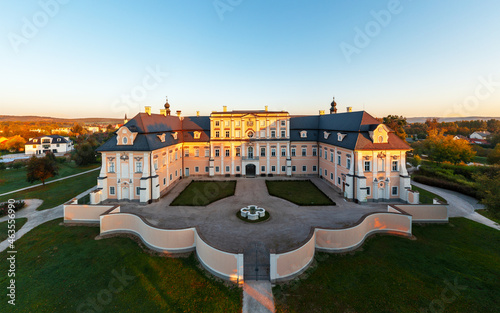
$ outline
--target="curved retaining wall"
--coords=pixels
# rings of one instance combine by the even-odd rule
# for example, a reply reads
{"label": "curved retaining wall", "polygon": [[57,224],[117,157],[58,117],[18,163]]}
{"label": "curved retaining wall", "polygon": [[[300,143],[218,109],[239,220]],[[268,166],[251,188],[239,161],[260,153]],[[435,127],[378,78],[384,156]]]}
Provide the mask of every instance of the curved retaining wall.
{"label": "curved retaining wall", "polygon": [[119,210],[120,207],[116,205],[83,205],[77,204],[77,200],[75,199],[69,201],[63,205],[63,214],[65,223],[100,223],[100,216],[104,213],[112,209],[118,208]]}
{"label": "curved retaining wall", "polygon": [[116,208],[100,216],[100,233],[102,236],[117,233],[131,233],[136,235],[143,241],[145,245],[154,250],[164,253],[181,253],[196,250],[197,255],[200,262],[208,271],[217,276],[236,283],[243,283],[243,254],[238,254],[222,251],[212,247],[201,238],[194,227],[185,229],[174,230],[157,228],[149,224],[141,217],[131,213],[122,213]]}
{"label": "curved retaining wall", "polygon": [[445,204],[412,205],[398,204],[396,205],[389,205],[389,211],[390,207],[399,209],[411,215],[412,215],[412,222],[443,223],[448,222],[448,206]]}
{"label": "curved retaining wall", "polygon": [[270,262],[271,282],[276,282],[289,280],[299,275],[308,268],[314,257],[315,250],[333,252],[341,252],[353,250],[360,246],[368,236],[374,233],[389,233],[397,235],[411,236],[412,217],[396,208],[390,208],[395,212],[374,213],[368,214],[361,218],[357,225],[349,228],[341,229],[333,229],[315,228],[311,237],[304,245],[297,249],[292,251],[279,254],[271,254]]}

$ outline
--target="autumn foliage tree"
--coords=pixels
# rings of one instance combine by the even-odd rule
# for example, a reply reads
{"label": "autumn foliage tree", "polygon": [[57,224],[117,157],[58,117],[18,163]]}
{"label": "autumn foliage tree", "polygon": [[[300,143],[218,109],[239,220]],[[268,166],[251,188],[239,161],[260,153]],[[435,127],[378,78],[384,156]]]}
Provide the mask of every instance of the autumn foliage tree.
{"label": "autumn foliage tree", "polygon": [[48,153],[46,156],[39,158],[33,155],[28,161],[27,166],[27,181],[31,183],[40,180],[44,184],[47,179],[56,176],[58,173],[58,166],[55,157],[52,153]]}
{"label": "autumn foliage tree", "polygon": [[405,131],[405,128],[407,124],[407,122],[406,118],[402,116],[392,115],[387,115],[389,116],[382,118],[382,122],[390,128],[395,131],[395,134],[400,138],[404,140],[406,140],[407,135]]}
{"label": "autumn foliage tree", "polygon": [[469,143],[465,140],[460,139],[456,140],[450,135],[444,135],[435,131],[431,131],[429,137],[422,142],[422,149],[428,156],[430,160],[437,162],[442,162],[446,161],[455,164],[457,164],[461,162],[468,163],[472,161],[476,153],[471,147]]}

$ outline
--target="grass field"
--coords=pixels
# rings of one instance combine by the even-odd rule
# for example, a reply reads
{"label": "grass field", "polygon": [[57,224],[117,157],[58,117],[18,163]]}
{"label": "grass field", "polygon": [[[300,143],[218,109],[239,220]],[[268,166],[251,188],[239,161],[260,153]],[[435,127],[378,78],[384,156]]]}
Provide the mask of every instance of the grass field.
{"label": "grass field", "polygon": [[[0,242],[3,241],[8,238],[8,221],[5,221],[0,223]],[[27,222],[27,218],[19,218],[15,219],[15,228],[16,232],[21,229],[22,226]]]}
{"label": "grass field", "polygon": [[[42,182],[39,181],[31,184],[26,180],[26,168],[21,168],[19,169],[11,169],[0,171],[0,194],[3,193],[34,185]],[[59,175],[49,179],[46,182],[56,179],[75,174],[99,167],[99,164],[91,164],[93,165],[78,167],[73,161],[67,163],[59,164]]]}
{"label": "grass field", "polygon": [[302,205],[306,206],[311,205],[334,205],[336,204],[321,191],[309,180],[288,180],[284,181],[266,180],[266,185],[270,195],[282,198],[298,205]]}
{"label": "grass field", "polygon": [[447,201],[443,198],[433,193],[418,187],[412,185],[412,190],[418,191],[419,193],[419,199],[421,204],[432,204],[434,198],[438,198],[440,200],[445,203],[447,203]]}
{"label": "grass field", "polygon": [[474,156],[473,161],[473,162],[478,163],[484,164],[488,164],[487,158],[486,157]]}
{"label": "grass field", "polygon": [[97,184],[97,178],[99,174],[99,171],[94,171],[89,173],[67,179],[43,186],[37,187],[0,197],[0,202],[4,202],[10,199],[20,200],[21,199],[30,199],[34,198],[43,200],[42,205],[36,210],[42,210],[52,208],[65,202]]}
{"label": "grass field", "polygon": [[193,181],[172,201],[171,206],[205,206],[215,201],[234,195],[236,185],[236,181]]}
{"label": "grass field", "polygon": [[[7,305],[7,296],[0,303],[0,312],[241,312],[242,291],[238,288],[231,288],[206,276],[204,271],[200,269],[197,261],[193,254],[187,259],[179,259],[153,256],[143,251],[136,242],[128,238],[113,238],[93,240],[99,233],[99,227],[68,227],[59,225],[63,219],[58,219],[38,226],[16,242],[17,253],[16,268],[16,306]],[[8,286],[8,275],[0,275],[0,286]],[[7,273],[8,261],[0,262],[0,272]],[[7,253],[1,252],[0,258],[6,261]],[[92,301],[97,306],[91,307]]]}
{"label": "grass field", "polygon": [[[319,262],[318,266],[306,272],[307,279],[284,286],[275,287],[273,291],[277,301],[277,312],[478,312],[500,312],[500,233],[496,230],[464,218],[451,218],[449,224],[413,225],[413,233],[417,239],[413,240],[390,236],[379,236],[369,238],[360,251],[343,255],[319,253],[316,258]],[[449,285],[459,285],[458,289],[450,289]]]}

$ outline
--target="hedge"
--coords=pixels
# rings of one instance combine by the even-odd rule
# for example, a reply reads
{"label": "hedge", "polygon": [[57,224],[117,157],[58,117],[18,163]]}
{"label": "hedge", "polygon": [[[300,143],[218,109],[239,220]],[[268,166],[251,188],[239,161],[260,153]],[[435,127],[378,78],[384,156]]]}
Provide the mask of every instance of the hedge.
{"label": "hedge", "polygon": [[442,188],[454,191],[473,197],[477,199],[481,199],[479,191],[475,188],[470,186],[449,181],[441,178],[435,177],[431,177],[419,175],[413,175],[413,181],[428,185]]}

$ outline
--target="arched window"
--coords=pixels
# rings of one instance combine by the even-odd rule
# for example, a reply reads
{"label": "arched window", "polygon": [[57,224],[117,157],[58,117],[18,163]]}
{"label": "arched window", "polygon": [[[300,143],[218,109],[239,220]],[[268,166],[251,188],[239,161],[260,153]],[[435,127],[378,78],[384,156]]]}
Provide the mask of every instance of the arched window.
{"label": "arched window", "polygon": [[122,139],[123,144],[127,144],[128,142],[128,138],[127,137],[123,137],[123,141]]}
{"label": "arched window", "polygon": [[384,139],[383,140],[383,136],[379,136],[378,139],[379,143],[383,143]]}
{"label": "arched window", "polygon": [[253,147],[248,147],[248,158],[253,159]]}

